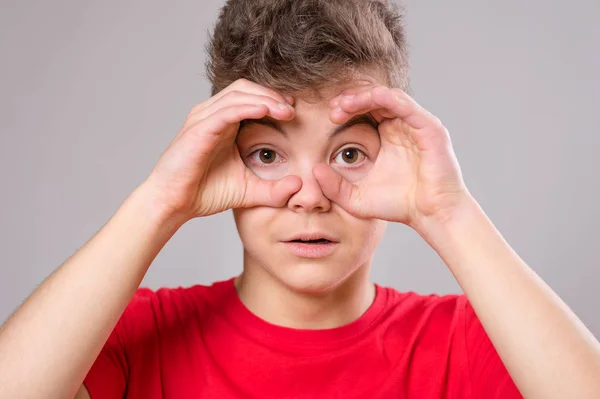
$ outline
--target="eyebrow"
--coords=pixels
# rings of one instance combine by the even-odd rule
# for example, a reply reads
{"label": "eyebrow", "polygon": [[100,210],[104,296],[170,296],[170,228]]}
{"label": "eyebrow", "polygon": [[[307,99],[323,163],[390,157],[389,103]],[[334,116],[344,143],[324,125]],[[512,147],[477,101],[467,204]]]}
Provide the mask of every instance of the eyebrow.
{"label": "eyebrow", "polygon": [[[341,133],[343,131],[353,126],[364,124],[369,125],[377,129],[378,124],[374,117],[368,113],[360,114],[353,117],[343,124],[338,126],[330,133],[329,138],[330,139]],[[281,127],[280,123],[276,120],[268,116],[260,119],[253,119],[243,120],[240,124],[240,128],[250,124],[258,124],[270,127],[287,138],[288,134]]]}

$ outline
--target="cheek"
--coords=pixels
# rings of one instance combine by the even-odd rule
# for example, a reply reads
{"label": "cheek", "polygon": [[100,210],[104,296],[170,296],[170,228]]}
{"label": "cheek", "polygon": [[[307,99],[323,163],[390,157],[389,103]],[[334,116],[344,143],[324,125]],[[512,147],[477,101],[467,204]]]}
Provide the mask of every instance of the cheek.
{"label": "cheek", "polygon": [[333,166],[334,170],[338,173],[345,179],[351,183],[357,182],[363,179],[367,176],[373,165],[371,161],[366,161],[364,164],[356,168],[338,167]]}
{"label": "cheek", "polygon": [[253,213],[254,209],[234,209],[233,211],[235,223],[240,237],[243,242],[245,241],[245,238],[253,227],[255,218],[253,217]]}
{"label": "cheek", "polygon": [[[290,174],[299,175],[299,170],[290,168],[286,163],[281,165],[265,167],[250,167],[250,169],[258,178],[265,180],[278,180]],[[359,167],[355,168],[336,167],[335,165],[331,165],[333,169],[349,182],[354,183],[364,179],[368,174],[373,165],[370,161]]]}
{"label": "cheek", "polygon": [[278,165],[274,165],[263,167],[257,166],[247,165],[250,170],[259,178],[265,180],[277,180],[282,178],[286,176],[288,169],[286,164],[280,164]]}
{"label": "cheek", "polygon": [[241,208],[233,210],[234,219],[237,230],[244,246],[250,246],[259,242],[259,238],[269,234],[269,221],[271,218],[269,210],[266,208],[257,207],[253,208]]}
{"label": "cheek", "polygon": [[362,252],[368,255],[371,255],[380,242],[387,226],[387,222],[382,220],[374,219],[367,220],[355,219],[354,227],[353,225],[352,228],[355,233],[352,241],[355,248],[355,250]]}
{"label": "cheek", "polygon": [[[293,167],[288,163],[275,165],[265,167],[253,166],[248,167],[254,174],[261,179],[266,180],[278,180],[290,174],[295,175],[300,175],[301,172],[298,167]],[[352,183],[357,182],[366,177],[372,167],[372,163],[367,160],[364,164],[358,167],[354,168],[343,167],[332,164],[330,166],[346,180]],[[306,165],[306,170],[311,170],[317,162]]]}

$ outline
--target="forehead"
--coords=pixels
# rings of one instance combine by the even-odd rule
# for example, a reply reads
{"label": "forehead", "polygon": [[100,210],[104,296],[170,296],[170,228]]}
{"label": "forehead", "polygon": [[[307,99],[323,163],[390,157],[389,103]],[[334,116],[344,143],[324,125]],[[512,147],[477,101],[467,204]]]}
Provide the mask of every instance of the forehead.
{"label": "forehead", "polygon": [[353,74],[351,79],[320,88],[317,92],[309,90],[295,93],[288,93],[291,95],[297,100],[312,104],[327,103],[333,98],[337,96],[345,90],[350,88],[377,84],[384,84],[377,74],[372,73],[372,74],[361,73],[357,73]]}
{"label": "forehead", "polygon": [[376,133],[378,124],[374,117],[369,114],[362,114],[356,115],[341,125],[332,123],[327,117],[326,121],[319,117],[313,117],[316,116],[309,111],[303,115],[297,115],[293,121],[280,121],[267,117],[257,120],[247,120],[242,122],[241,127],[256,125],[260,125],[265,126],[287,138],[290,132],[297,130],[307,131],[315,133],[324,132],[331,139],[353,126],[358,125],[368,126],[372,127],[371,131]]}
{"label": "forehead", "polygon": [[331,99],[337,96],[346,89],[375,84],[381,84],[380,80],[375,77],[375,75],[360,73],[356,73],[351,80],[322,88],[316,94],[314,91],[300,92],[291,94],[295,99],[294,107],[296,111],[296,117],[289,121],[278,121],[268,116],[258,120],[247,120],[242,122],[242,126],[253,125],[259,125],[266,126],[286,136],[288,132],[299,130],[317,132],[327,132],[330,138],[332,138],[348,128],[355,125],[370,125],[376,129],[378,124],[370,114],[363,114],[354,116],[348,121],[341,125],[333,123],[329,118],[330,108],[329,103]]}
{"label": "forehead", "polygon": [[[376,84],[381,84],[380,80],[374,75],[359,73],[353,74],[353,79],[320,89],[316,95],[314,92],[303,92],[292,94],[295,100],[296,118],[291,121],[282,123],[312,124],[310,123],[328,124],[332,126],[338,126],[329,120],[329,116],[330,108],[329,104],[330,100],[342,93],[345,90],[358,87]],[[359,115],[355,118],[353,118],[348,122],[350,125],[364,122],[375,123],[373,118],[369,115]]]}

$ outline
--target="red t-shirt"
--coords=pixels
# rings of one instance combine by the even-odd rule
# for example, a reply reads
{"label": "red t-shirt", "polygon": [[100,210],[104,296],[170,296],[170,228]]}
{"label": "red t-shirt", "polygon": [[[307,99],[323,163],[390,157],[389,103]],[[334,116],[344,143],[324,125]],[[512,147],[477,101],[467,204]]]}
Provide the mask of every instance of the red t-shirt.
{"label": "red t-shirt", "polygon": [[356,321],[341,327],[324,330],[298,330],[270,324],[250,312],[240,300],[231,278],[208,286],[198,285],[186,288],[139,289],[119,321],[84,381],[93,399],[116,398],[170,399],[203,398],[258,398],[263,399],[374,398],[522,398],[464,295],[421,295],[376,285],[376,297],[369,309]]}

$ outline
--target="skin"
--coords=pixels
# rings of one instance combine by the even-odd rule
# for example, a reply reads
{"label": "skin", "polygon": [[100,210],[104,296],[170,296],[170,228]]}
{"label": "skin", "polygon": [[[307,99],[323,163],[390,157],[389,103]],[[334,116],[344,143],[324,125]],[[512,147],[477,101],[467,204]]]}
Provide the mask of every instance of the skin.
{"label": "skin", "polygon": [[[245,81],[238,81],[218,95],[193,108],[180,132],[162,156],[146,181],[133,193],[103,229],[41,285],[0,330],[0,397],[58,398],[88,395],[80,384],[156,254],[180,226],[188,220],[234,208],[240,234],[247,249],[244,272],[235,283],[246,306],[276,324],[313,328],[340,325],[348,321],[334,309],[345,308],[357,318],[372,301],[372,285],[368,280],[366,253],[356,250],[357,261],[344,263],[344,254],[331,254],[330,271],[317,262],[306,262],[297,270],[291,270],[289,255],[272,250],[280,263],[260,257],[260,251],[288,234],[288,222],[300,228],[316,226],[330,229],[339,236],[341,249],[370,233],[383,231],[379,220],[403,223],[415,229],[435,249],[461,285],[521,393],[528,398],[600,398],[600,344],[552,290],[510,248],[464,185],[447,131],[441,122],[399,89],[390,89],[373,80],[333,93],[321,107],[329,109],[329,122],[341,125],[354,116],[367,113],[379,122],[380,149],[363,175],[349,174],[331,161],[328,150],[337,147],[322,138],[332,129],[314,108],[313,117],[304,118],[310,108],[291,99]],[[242,142],[235,143],[240,121],[270,116],[296,132],[299,126],[320,126],[313,133],[314,147],[304,147],[307,157],[297,157],[293,144],[281,143],[290,155],[289,170],[260,178],[248,164]],[[282,295],[281,305],[291,306],[286,317],[278,303],[267,308],[261,282]],[[252,237],[249,228],[254,222],[266,229],[262,239]],[[342,229],[350,223],[355,229]],[[373,135],[367,129],[362,136]]]}
{"label": "skin", "polygon": [[451,143],[449,133],[440,120],[420,106],[404,92],[377,84],[351,89],[332,99],[330,119],[340,124],[357,113],[371,112],[380,122],[381,150],[369,175],[357,182],[351,182],[325,164],[316,165],[313,173],[326,196],[357,217],[372,217],[406,224],[416,230],[441,257],[461,286],[519,390],[525,398],[600,398],[600,345],[587,328],[558,296],[518,255],[506,242],[465,186]]}
{"label": "skin", "polygon": [[[279,234],[278,219],[300,226],[337,215],[347,223],[354,223],[352,217],[369,222],[376,219],[406,224],[411,227],[439,254],[464,291],[509,373],[523,396],[527,398],[600,398],[600,344],[585,326],[559,297],[515,252],[498,231],[466,187],[452,145],[449,133],[440,120],[423,108],[401,90],[386,87],[374,81],[345,89],[329,101],[328,117],[331,122],[341,125],[357,115],[368,113],[377,120],[380,143],[378,154],[363,175],[350,174],[328,159],[321,162],[316,154],[326,153],[318,127],[299,132],[298,141],[280,145],[292,154],[284,171],[300,175],[304,185],[296,195],[306,190],[302,200],[291,196],[287,209],[273,210],[253,209],[236,211],[236,219],[246,250],[245,268],[237,288],[249,308],[274,323],[284,323],[296,326],[318,326],[321,314],[317,309],[325,309],[332,303],[328,316],[335,318],[336,307],[350,309],[354,318],[365,310],[364,303],[371,300],[368,281],[367,264],[348,262],[339,268],[334,256],[324,269],[310,263],[311,273],[305,275],[284,256],[269,258],[260,255],[272,243],[264,238]],[[267,233],[263,236],[251,235],[245,224],[260,226]],[[274,287],[280,287],[279,292],[286,300],[267,303],[270,293],[279,291]],[[358,236],[370,226],[355,224],[350,234]],[[305,148],[307,156],[301,162],[293,159],[295,152]],[[295,292],[317,293],[303,302]],[[315,107],[310,118],[319,118],[319,107]],[[335,230],[337,225],[328,218],[326,225]],[[266,283],[271,289],[262,291],[257,288]],[[347,292],[336,300],[334,292]],[[347,291],[345,281],[353,288]],[[344,320],[339,316],[338,325]]]}
{"label": "skin", "polygon": [[[348,125],[336,124],[329,119],[329,108],[326,102],[297,98],[295,105],[296,117],[289,121],[255,121],[242,127],[237,138],[238,149],[248,169],[267,181],[291,175],[301,177],[302,187],[290,197],[284,207],[259,207],[234,209],[234,215],[237,228],[244,247],[244,271],[235,281],[241,299],[250,310],[271,323],[295,328],[310,329],[330,328],[348,323],[359,317],[374,300],[375,286],[368,281],[373,254],[383,235],[387,222],[373,218],[359,218],[351,214],[325,196],[313,173],[316,165],[325,164],[350,181],[360,181],[370,173],[380,150],[380,140],[375,121],[364,117],[353,118]],[[309,259],[291,254],[281,242],[299,233],[315,231],[330,235],[338,242],[333,253],[323,258]],[[370,83],[358,80],[333,89],[337,93],[346,88]],[[270,160],[260,160],[261,150],[271,156]]]}
{"label": "skin", "polygon": [[300,178],[291,176],[277,180],[261,180],[245,167],[237,152],[235,138],[241,120],[262,118],[268,115],[279,120],[293,119],[295,111],[291,106],[293,100],[273,91],[245,80],[239,80],[209,99],[194,106],[187,116],[180,131],[165,150],[145,181],[130,194],[109,221],[84,245],[42,283],[0,328],[0,398],[85,398],[89,397],[82,382],[155,257],[181,226],[193,218],[206,216],[237,207],[267,206],[282,207],[291,194],[300,188]]}

